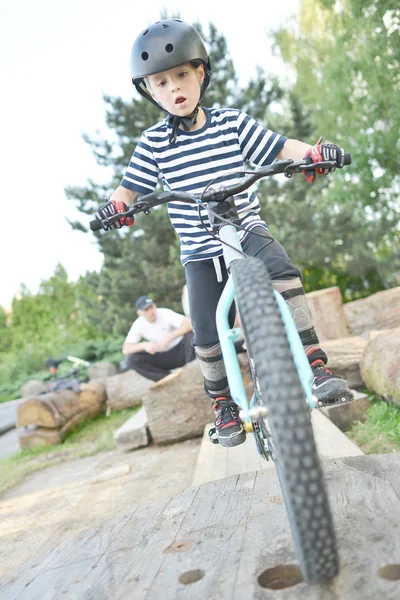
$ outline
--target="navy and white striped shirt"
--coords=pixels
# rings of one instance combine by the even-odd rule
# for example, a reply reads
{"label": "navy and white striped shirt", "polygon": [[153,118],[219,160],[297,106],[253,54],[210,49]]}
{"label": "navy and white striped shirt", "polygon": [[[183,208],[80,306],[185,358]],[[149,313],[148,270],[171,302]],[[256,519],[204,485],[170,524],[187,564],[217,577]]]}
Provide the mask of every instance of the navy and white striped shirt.
{"label": "navy and white striped shirt", "polygon": [[[175,145],[171,145],[168,139],[172,128],[168,117],[143,132],[121,183],[122,186],[141,195],[154,191],[160,179],[166,191],[178,190],[196,194],[202,193],[207,185],[219,176],[214,186],[236,183],[244,176],[236,172],[246,168],[245,160],[260,166],[268,165],[274,161],[285,143],[285,137],[263,127],[245,113],[236,109],[204,109],[206,121],[203,127],[195,131],[187,132],[179,129]],[[179,202],[168,203],[168,212],[173,226],[180,238],[182,263],[208,259],[222,255],[222,244],[206,232],[198,216],[198,206]],[[242,225],[249,229],[257,225],[265,225],[258,215],[260,207],[257,197],[250,189],[235,196],[235,202]],[[201,208],[201,214],[206,226],[210,225],[206,209]],[[239,238],[243,240],[247,232],[239,230]]]}

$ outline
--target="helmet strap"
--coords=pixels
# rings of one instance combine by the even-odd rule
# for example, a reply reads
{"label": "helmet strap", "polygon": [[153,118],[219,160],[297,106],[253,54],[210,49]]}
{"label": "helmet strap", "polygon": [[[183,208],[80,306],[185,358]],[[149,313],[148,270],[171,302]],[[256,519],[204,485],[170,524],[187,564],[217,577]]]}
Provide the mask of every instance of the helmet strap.
{"label": "helmet strap", "polygon": [[169,117],[169,122],[172,127],[172,131],[169,137],[169,141],[172,146],[176,143],[178,128],[182,127],[185,131],[189,131],[197,122],[197,118],[202,98],[210,80],[210,76],[208,71],[206,71],[204,80],[200,90],[200,98],[193,112],[188,117],[180,117],[170,113],[150,95],[146,88],[142,87],[143,80],[137,82],[133,82],[136,89],[141,96],[163,111],[168,113]]}
{"label": "helmet strap", "polygon": [[169,121],[172,125],[172,131],[169,137],[169,141],[171,145],[175,145],[177,136],[177,131],[180,126],[186,131],[189,131],[197,122],[197,118],[199,110],[199,102],[192,114],[186,117],[181,117],[174,115],[170,115]]}

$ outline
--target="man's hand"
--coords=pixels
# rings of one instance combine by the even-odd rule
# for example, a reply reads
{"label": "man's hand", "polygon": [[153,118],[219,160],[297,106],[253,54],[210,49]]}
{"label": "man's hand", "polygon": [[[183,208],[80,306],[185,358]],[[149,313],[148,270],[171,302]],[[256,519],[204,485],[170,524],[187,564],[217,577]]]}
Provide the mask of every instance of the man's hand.
{"label": "man's hand", "polygon": [[101,222],[104,230],[107,231],[110,229],[120,229],[123,225],[132,226],[135,220],[134,217],[123,217],[118,221],[110,225],[104,225],[103,222],[106,219],[119,213],[122,213],[128,210],[128,206],[124,202],[120,200],[111,200],[99,206],[98,212],[95,213],[95,217]]}
{"label": "man's hand", "polygon": [[167,338],[164,338],[164,339],[159,342],[158,341],[157,347],[159,352],[165,352],[171,340]]}
{"label": "man's hand", "polygon": [[143,342],[143,346],[142,347],[143,351],[144,351],[152,355],[153,355],[158,352],[159,352],[158,345],[157,343],[151,342]]}
{"label": "man's hand", "polygon": [[337,167],[341,168],[344,164],[344,150],[334,144],[321,144],[323,138],[321,136],[315,145],[310,148],[305,154],[304,159],[310,164],[325,161],[336,161],[336,166],[326,169],[322,169],[318,168],[313,170],[302,171],[307,181],[311,183],[315,182],[316,174],[322,175],[326,175],[327,173],[335,171]]}

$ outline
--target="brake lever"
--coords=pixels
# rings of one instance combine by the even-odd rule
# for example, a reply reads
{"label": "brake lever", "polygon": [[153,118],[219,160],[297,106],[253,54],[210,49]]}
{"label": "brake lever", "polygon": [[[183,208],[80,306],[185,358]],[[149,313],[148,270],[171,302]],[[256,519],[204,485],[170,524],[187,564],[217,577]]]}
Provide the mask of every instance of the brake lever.
{"label": "brake lever", "polygon": [[284,174],[286,178],[291,178],[293,174],[297,173],[301,173],[303,171],[308,171],[313,170],[318,168],[323,169],[328,169],[336,167],[337,165],[336,161],[322,161],[315,163],[306,163],[302,161],[298,161],[293,163],[285,168]]}

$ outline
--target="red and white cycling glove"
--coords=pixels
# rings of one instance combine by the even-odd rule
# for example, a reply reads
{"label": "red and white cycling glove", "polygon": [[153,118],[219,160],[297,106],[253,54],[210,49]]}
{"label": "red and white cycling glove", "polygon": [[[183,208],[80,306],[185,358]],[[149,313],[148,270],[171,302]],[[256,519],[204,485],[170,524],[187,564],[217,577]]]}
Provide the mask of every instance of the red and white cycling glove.
{"label": "red and white cycling glove", "polygon": [[311,183],[315,182],[316,174],[325,175],[336,170],[336,167],[342,168],[344,164],[344,153],[343,149],[334,144],[322,144],[322,135],[315,145],[310,148],[305,154],[304,159],[310,164],[325,161],[335,161],[337,166],[325,169],[318,168],[313,170],[302,171],[307,181]]}
{"label": "red and white cycling glove", "polygon": [[135,221],[134,217],[123,217],[118,221],[110,225],[106,225],[102,222],[106,219],[119,213],[127,212],[128,207],[123,201],[119,200],[111,200],[99,206],[98,210],[95,214],[95,216],[101,223],[104,230],[107,231],[111,229],[119,229],[124,225],[128,226],[132,226]]}

